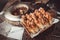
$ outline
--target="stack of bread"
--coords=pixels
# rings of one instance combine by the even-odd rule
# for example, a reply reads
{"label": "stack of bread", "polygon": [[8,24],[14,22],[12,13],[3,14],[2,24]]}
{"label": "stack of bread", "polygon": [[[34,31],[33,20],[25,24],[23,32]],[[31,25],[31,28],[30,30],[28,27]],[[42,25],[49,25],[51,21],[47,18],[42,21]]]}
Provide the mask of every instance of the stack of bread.
{"label": "stack of bread", "polygon": [[37,9],[32,13],[24,15],[22,15],[21,19],[23,20],[21,21],[27,31],[31,34],[35,34],[46,27],[48,27],[52,22],[52,18],[53,18],[50,13],[46,11],[42,8],[38,8],[40,9]]}

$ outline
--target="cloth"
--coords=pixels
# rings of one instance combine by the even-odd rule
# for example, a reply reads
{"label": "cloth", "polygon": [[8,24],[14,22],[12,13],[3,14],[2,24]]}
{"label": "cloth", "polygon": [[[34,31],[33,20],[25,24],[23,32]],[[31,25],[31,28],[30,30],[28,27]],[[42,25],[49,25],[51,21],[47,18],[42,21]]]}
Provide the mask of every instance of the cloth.
{"label": "cloth", "polygon": [[23,32],[24,32],[24,28],[22,27],[14,26],[8,23],[7,24],[4,20],[4,22],[0,23],[0,34],[5,35],[3,36],[9,37],[15,39],[22,40]]}

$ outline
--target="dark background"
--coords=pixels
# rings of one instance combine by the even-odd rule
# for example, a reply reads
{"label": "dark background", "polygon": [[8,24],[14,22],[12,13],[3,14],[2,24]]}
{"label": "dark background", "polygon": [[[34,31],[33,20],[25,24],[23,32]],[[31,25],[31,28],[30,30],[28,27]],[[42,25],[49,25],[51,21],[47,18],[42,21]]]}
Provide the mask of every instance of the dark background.
{"label": "dark background", "polygon": [[[60,0],[49,0],[49,2],[47,3],[54,4],[56,9],[54,10],[60,11]],[[0,0],[0,11],[1,11],[7,2],[7,0]],[[37,0],[35,0],[20,0],[23,2],[33,2]]]}

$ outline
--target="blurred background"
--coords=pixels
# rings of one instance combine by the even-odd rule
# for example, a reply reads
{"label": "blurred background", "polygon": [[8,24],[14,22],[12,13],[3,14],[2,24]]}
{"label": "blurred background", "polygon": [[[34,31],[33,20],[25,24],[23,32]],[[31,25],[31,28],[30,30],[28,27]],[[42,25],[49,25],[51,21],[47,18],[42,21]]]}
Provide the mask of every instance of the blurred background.
{"label": "blurred background", "polygon": [[[26,33],[24,34],[23,40],[26,40],[27,39],[27,40],[29,39],[29,40],[48,40],[49,39],[49,40],[60,40],[60,22],[52,26],[54,26],[53,28],[55,28],[53,31],[49,29],[47,33],[43,33],[41,36],[39,36],[33,39],[30,38],[28,38],[27,34]],[[60,12],[60,0],[20,0],[20,2],[36,2],[36,1],[41,1],[43,3],[47,5],[48,4],[48,6],[56,10],[55,10]],[[0,13],[3,10],[4,7],[10,0],[0,0]],[[15,39],[8,38],[2,35],[0,35],[0,40],[15,40]],[[43,34],[45,34],[44,36]],[[53,34],[53,36],[51,36]],[[56,35],[58,35],[56,36]],[[54,6],[53,5],[54,5]],[[55,27],[56,27],[56,28]],[[27,37],[26,37],[27,36]],[[39,39],[38,39],[39,38]]]}

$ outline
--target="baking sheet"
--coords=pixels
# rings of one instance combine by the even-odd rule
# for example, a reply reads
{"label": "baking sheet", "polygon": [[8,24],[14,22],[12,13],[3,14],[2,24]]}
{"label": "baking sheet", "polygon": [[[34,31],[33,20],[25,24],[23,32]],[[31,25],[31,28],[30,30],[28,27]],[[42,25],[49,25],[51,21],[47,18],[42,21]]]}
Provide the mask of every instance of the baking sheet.
{"label": "baking sheet", "polygon": [[[33,38],[39,34],[43,32],[49,28],[54,24],[59,22],[59,19],[53,18],[52,20],[53,22],[47,27],[43,29],[42,29],[35,34],[33,34],[29,33],[25,27],[24,27],[26,30],[28,34],[28,36],[29,34],[31,38]],[[21,19],[20,21],[22,21]],[[24,26],[24,25],[23,24],[23,26]]]}

